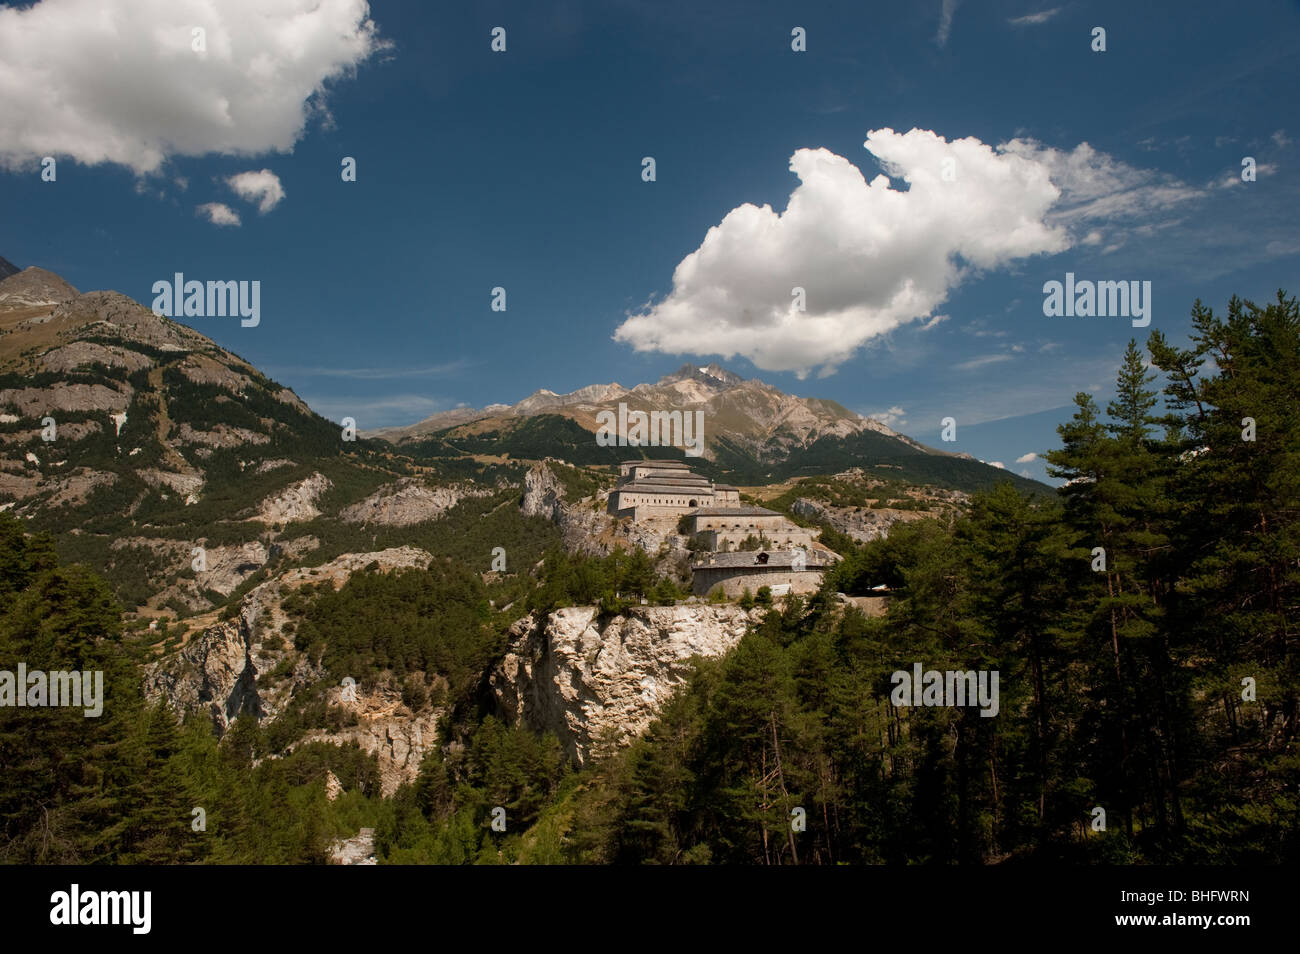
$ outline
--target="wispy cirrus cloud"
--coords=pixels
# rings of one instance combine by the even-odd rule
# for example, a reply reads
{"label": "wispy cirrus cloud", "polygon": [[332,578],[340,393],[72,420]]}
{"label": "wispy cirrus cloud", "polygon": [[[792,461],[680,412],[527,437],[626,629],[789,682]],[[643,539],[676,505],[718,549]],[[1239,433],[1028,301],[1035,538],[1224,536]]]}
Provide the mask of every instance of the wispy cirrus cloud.
{"label": "wispy cirrus cloud", "polygon": [[1062,9],[1061,7],[1056,7],[1017,17],[1008,18],[1007,21],[1011,25],[1019,27],[1036,25],[1040,25],[1049,21],[1057,15]]}
{"label": "wispy cirrus cloud", "polygon": [[358,428],[365,430],[387,426],[408,424],[441,411],[448,410],[453,406],[453,402],[420,394],[395,394],[372,397],[359,397],[329,394],[305,394],[299,394],[311,408],[330,420],[340,421],[345,415],[356,419]]}
{"label": "wispy cirrus cloud", "polygon": [[953,369],[961,371],[969,371],[1012,360],[1014,355],[1003,353],[998,353],[979,356],[954,364]]}
{"label": "wispy cirrus cloud", "polygon": [[317,377],[326,377],[365,380],[382,380],[421,377],[435,377],[448,376],[464,370],[471,364],[466,359],[458,359],[452,362],[415,368],[296,366],[269,365],[265,370],[278,376]]}
{"label": "wispy cirrus cloud", "polygon": [[946,47],[950,36],[953,18],[961,0],[942,0],[939,25],[935,38],[936,44],[941,48]]}

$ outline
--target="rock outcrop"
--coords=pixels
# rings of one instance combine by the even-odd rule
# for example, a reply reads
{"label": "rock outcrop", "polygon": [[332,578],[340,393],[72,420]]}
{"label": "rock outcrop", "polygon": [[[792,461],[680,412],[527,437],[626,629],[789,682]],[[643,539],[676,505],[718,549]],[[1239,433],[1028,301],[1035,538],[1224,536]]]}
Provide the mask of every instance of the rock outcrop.
{"label": "rock outcrop", "polygon": [[798,497],[789,507],[793,512],[811,519],[826,522],[836,530],[860,541],[867,541],[885,538],[892,526],[898,523],[923,519],[934,515],[924,511],[914,511],[832,506],[821,501]]}
{"label": "rock outcrop", "polygon": [[0,307],[16,308],[55,304],[74,298],[79,294],[77,290],[59,276],[38,267],[33,266],[4,277],[0,284]]}
{"label": "rock outcrop", "polygon": [[[294,649],[282,633],[287,616],[280,605],[289,592],[307,584],[329,583],[337,588],[353,573],[375,563],[384,571],[413,567],[426,568],[432,558],[427,552],[409,546],[374,552],[346,554],[320,566],[293,569],[252,589],[244,598],[235,617],[210,626],[177,651],[144,668],[143,689],[150,701],[162,698],[178,713],[206,711],[219,735],[241,714],[249,714],[260,720],[272,720],[284,711],[296,692],[319,681],[326,674]],[[345,706],[358,714],[358,724],[335,732],[315,731],[300,741],[359,742],[365,750],[377,756],[385,794],[391,793],[401,781],[414,779],[423,754],[433,745],[439,710],[410,713],[400,707],[400,691],[381,688],[370,694],[359,694]],[[326,693],[336,702],[342,702],[339,686]],[[281,677],[272,681],[267,674],[281,669]]]}
{"label": "rock outcrop", "polygon": [[320,496],[333,485],[327,477],[317,472],[302,480],[290,485],[278,493],[270,496],[262,501],[252,519],[269,524],[283,524],[296,521],[309,520],[320,515],[322,511],[316,505]]}
{"label": "rock outcrop", "polygon": [[72,411],[97,411],[120,412],[129,407],[134,391],[129,385],[123,384],[116,388],[99,384],[65,383],[50,388],[13,388],[0,390],[0,407],[14,407],[21,417],[38,419],[48,414]]}
{"label": "rock outcrop", "polygon": [[512,625],[508,653],[488,678],[500,711],[507,721],[555,733],[577,764],[607,753],[592,751],[597,742],[609,738],[625,744],[648,727],[664,702],[688,674],[693,656],[720,656],[736,645],[761,614],[759,610],[746,611],[738,606],[683,605],[667,607],[637,607],[625,614],[601,619],[594,607],[565,608],[549,614],[544,620],[529,615]]}
{"label": "rock outcrop", "polygon": [[49,371],[68,372],[97,364],[112,368],[120,367],[135,372],[152,366],[153,362],[148,356],[116,345],[105,345],[95,342],[75,341],[67,345],[53,349],[43,355],[41,361]]}
{"label": "rock outcrop", "polygon": [[314,730],[305,733],[293,747],[313,742],[327,742],[340,745],[356,742],[362,750],[378,757],[382,795],[389,796],[403,783],[416,780],[423,756],[436,745],[438,721],[445,712],[439,707],[413,713],[402,704],[400,689],[393,686],[379,687],[368,693],[354,687],[351,696],[340,686],[329,688],[326,695],[330,703],[356,715],[358,723],[332,731]]}
{"label": "rock outcrop", "polygon": [[611,551],[616,543],[613,532],[615,520],[604,512],[605,495],[601,494],[593,501],[589,498],[573,502],[567,500],[564,487],[546,463],[542,462],[533,466],[525,475],[521,512],[527,516],[540,516],[550,520],[560,529],[565,547],[572,552],[603,556]]}
{"label": "rock outcrop", "polygon": [[493,491],[489,488],[466,484],[432,487],[425,485],[420,478],[408,477],[386,485],[364,499],[340,511],[339,516],[343,522],[403,527],[438,518],[465,498],[492,496]]}
{"label": "rock outcrop", "polygon": [[375,828],[361,828],[356,836],[334,842],[330,848],[330,860],[332,864],[343,865],[377,865],[375,854]]}

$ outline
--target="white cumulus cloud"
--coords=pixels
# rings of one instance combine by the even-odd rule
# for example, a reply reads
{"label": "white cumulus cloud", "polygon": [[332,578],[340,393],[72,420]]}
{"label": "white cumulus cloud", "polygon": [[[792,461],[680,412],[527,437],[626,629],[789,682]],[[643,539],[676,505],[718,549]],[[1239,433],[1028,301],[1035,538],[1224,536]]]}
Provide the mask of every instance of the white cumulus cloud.
{"label": "white cumulus cloud", "polygon": [[893,429],[897,429],[906,425],[906,411],[901,406],[892,406],[886,411],[871,413],[865,416],[880,422]]}
{"label": "white cumulus cloud", "polygon": [[1015,462],[1018,464],[1023,464],[1032,462],[1037,459],[1038,455],[1034,452],[1029,452],[1017,458]]}
{"label": "white cumulus cloud", "polygon": [[385,45],[362,0],[119,0],[44,0],[29,7],[0,9],[0,164],[15,169],[47,155],[68,156],[83,164],[116,163],[142,174],[156,171],[169,157],[210,154],[250,155],[289,150],[302,135],[311,112],[322,109],[326,82],[347,75]]}
{"label": "white cumulus cloud", "polygon": [[[932,131],[871,131],[864,145],[885,172],[868,181],[850,160],[824,149],[798,149],[789,164],[799,181],[782,212],[748,203],[733,209],[674,270],[671,293],[626,317],[613,336],[640,351],[746,357],[763,370],[830,373],[865,343],[915,319],[930,318],[954,288],[971,275],[1035,255],[1061,252],[1080,242],[1097,243],[1097,225],[1152,214],[1199,193],[1181,183],[1130,167],[1083,144],[1068,153],[1024,139],[992,147],[972,137],[949,142]],[[907,191],[895,188],[890,178],[907,182]],[[803,311],[795,288],[805,289]]]}
{"label": "white cumulus cloud", "polygon": [[213,202],[198,206],[196,212],[215,225],[224,226],[241,226],[240,215],[226,204]]}
{"label": "white cumulus cloud", "polygon": [[265,214],[270,211],[286,196],[280,180],[274,172],[265,168],[259,171],[250,171],[237,174],[226,179],[227,185],[244,200],[258,205],[260,214]]}

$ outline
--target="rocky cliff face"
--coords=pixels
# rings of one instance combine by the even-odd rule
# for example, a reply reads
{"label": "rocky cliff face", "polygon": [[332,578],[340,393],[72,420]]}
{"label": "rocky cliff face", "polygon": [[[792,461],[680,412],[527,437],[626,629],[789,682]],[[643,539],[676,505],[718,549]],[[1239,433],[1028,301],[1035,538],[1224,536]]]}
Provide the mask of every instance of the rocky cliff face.
{"label": "rocky cliff face", "polygon": [[357,836],[337,841],[330,846],[330,860],[332,864],[343,865],[375,865],[375,828],[361,828]]}
{"label": "rocky cliff face", "polygon": [[175,655],[145,668],[144,681],[145,696],[153,701],[161,697],[177,712],[207,712],[217,732],[222,733],[244,712],[260,719],[265,715],[257,690],[255,666],[252,661],[253,631],[243,614],[236,618],[212,626],[190,641]]}
{"label": "rocky cliff face", "polygon": [[791,505],[790,510],[802,516],[828,523],[836,530],[860,541],[866,541],[884,538],[895,523],[924,519],[933,515],[927,512],[833,506],[823,502],[806,498],[798,498]]}
{"label": "rocky cliff face", "polygon": [[434,487],[428,486],[419,478],[403,478],[384,486],[363,500],[340,511],[339,516],[343,522],[389,526],[408,526],[437,518],[466,498],[491,496],[492,489],[468,483]]}
{"label": "rocky cliff face", "polygon": [[367,693],[356,687],[353,696],[347,696],[342,686],[330,688],[326,699],[357,716],[357,724],[334,731],[314,730],[306,733],[294,746],[320,741],[342,745],[355,742],[366,752],[376,755],[378,759],[382,794],[389,797],[404,782],[414,781],[425,753],[435,746],[437,725],[444,712],[443,708],[430,708],[414,714],[401,703],[401,690],[393,686],[385,685]]}
{"label": "rocky cliff face", "polygon": [[324,492],[332,487],[331,481],[317,471],[309,477],[290,485],[280,492],[264,499],[252,519],[272,525],[282,525],[292,522],[309,520],[321,514],[316,502]]}
{"label": "rocky cliff face", "polygon": [[[234,619],[213,623],[177,651],[144,668],[143,689],[150,700],[164,699],[176,712],[207,712],[217,733],[221,735],[240,714],[249,714],[261,721],[271,721],[284,712],[297,692],[318,682],[326,674],[296,650],[282,632],[287,619],[281,603],[290,592],[306,584],[328,583],[338,588],[350,574],[376,562],[383,571],[412,567],[427,567],[432,557],[426,552],[409,546],[375,552],[347,554],[318,567],[293,569],[252,589],[244,598]],[[297,742],[324,741],[340,744],[356,740],[364,750],[377,755],[384,794],[391,794],[401,782],[415,779],[422,756],[434,745],[436,723],[443,713],[438,708],[412,713],[401,704],[401,690],[382,684],[369,692],[356,691],[355,698],[343,698],[342,686],[328,689],[327,700],[357,715],[357,723],[334,732],[311,731]],[[269,675],[278,669],[282,675],[273,679]]]}
{"label": "rocky cliff face", "polygon": [[541,516],[554,522],[561,531],[566,548],[573,552],[600,555],[609,553],[615,544],[613,518],[604,513],[604,504],[607,494],[601,494],[597,498],[571,502],[567,500],[564,487],[545,463],[539,463],[531,468],[525,475],[521,512],[527,516]]}
{"label": "rocky cliff face", "polygon": [[673,576],[684,582],[689,581],[687,538],[676,532],[676,518],[655,518],[635,523],[628,520],[618,520],[606,512],[608,490],[577,501],[568,501],[564,487],[544,461],[532,467],[526,475],[521,510],[527,516],[541,516],[554,522],[561,531],[564,545],[570,552],[604,556],[621,546],[625,551],[638,546],[656,559],[656,573]]}
{"label": "rocky cliff face", "polygon": [[510,631],[511,643],[506,655],[489,677],[502,716],[511,722],[555,733],[576,763],[606,753],[594,751],[597,741],[610,736],[624,744],[645,730],[689,670],[691,656],[720,656],[732,648],[761,616],[760,610],[746,611],[737,606],[686,605],[669,607],[641,607],[611,618],[599,619],[595,607],[562,608],[542,620],[533,615],[517,621]]}

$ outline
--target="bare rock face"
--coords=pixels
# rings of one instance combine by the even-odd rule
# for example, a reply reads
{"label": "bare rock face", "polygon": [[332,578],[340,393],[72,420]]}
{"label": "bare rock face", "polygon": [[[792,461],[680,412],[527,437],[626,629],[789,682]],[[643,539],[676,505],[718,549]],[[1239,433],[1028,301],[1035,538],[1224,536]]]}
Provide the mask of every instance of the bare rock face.
{"label": "bare rock face", "polygon": [[115,483],[119,479],[115,473],[107,471],[96,471],[85,468],[80,468],[63,478],[46,482],[42,489],[48,489],[52,487],[54,492],[45,500],[45,507],[53,507],[83,504],[95,489]]}
{"label": "bare rock face", "polygon": [[237,589],[244,581],[268,562],[270,555],[266,546],[260,542],[249,542],[241,545],[217,547],[206,550],[207,570],[199,575],[200,581],[204,588],[213,590],[225,596]]}
{"label": "bare rock face", "polygon": [[219,423],[209,430],[199,430],[194,428],[187,422],[183,422],[178,429],[177,438],[180,444],[196,444],[208,447],[229,448],[270,443],[269,435],[247,429]]}
{"label": "bare rock face", "polygon": [[539,516],[557,522],[566,507],[564,488],[550,469],[543,463],[532,466],[525,476],[525,490],[521,505],[521,511],[526,516]]}
{"label": "bare rock face", "polygon": [[[277,458],[273,459],[267,459],[260,461],[254,472],[260,474],[286,466],[293,466],[295,462],[291,460],[283,458]],[[241,461],[241,469],[243,469],[243,464]]]}
{"label": "bare rock face", "polygon": [[330,848],[330,859],[332,864],[343,865],[376,865],[374,840],[375,828],[361,828],[356,836],[334,842]]}
{"label": "bare rock face", "polygon": [[263,500],[252,519],[269,524],[279,524],[312,519],[323,512],[315,505],[320,495],[333,486],[329,479],[318,472],[309,477],[290,485],[282,491]]}
{"label": "bare rock face", "polygon": [[93,333],[148,345],[164,351],[183,351],[211,347],[208,339],[196,332],[169,319],[157,316],[148,308],[117,292],[107,291],[96,291],[77,296],[58,305],[52,315],[52,321],[63,327],[84,327],[94,325]]}
{"label": "bare rock face", "polygon": [[219,386],[235,394],[240,394],[247,388],[252,387],[252,381],[245,375],[233,370],[230,366],[206,356],[197,354],[188,356],[180,367],[183,374],[190,380],[198,384],[210,384]]}
{"label": "bare rock face", "polygon": [[63,411],[99,411],[122,412],[130,405],[134,391],[129,385],[121,384],[121,390],[99,384],[73,383],[62,383],[55,387],[45,388],[13,388],[0,390],[0,407],[14,407],[21,417],[38,419],[48,414]]}
{"label": "bare rock face", "polygon": [[352,697],[346,694],[340,685],[327,690],[328,702],[355,713],[358,723],[335,731],[317,730],[306,733],[295,746],[320,741],[341,745],[356,742],[363,750],[378,757],[382,795],[389,796],[402,784],[416,780],[423,756],[437,745],[437,722],[445,712],[440,708],[427,708],[417,713],[410,712],[401,702],[401,690],[393,686],[383,686],[367,693],[354,688]]}
{"label": "bare rock face", "polygon": [[117,346],[110,346],[92,342],[76,341],[67,345],[53,349],[43,355],[41,361],[49,371],[67,372],[99,363],[108,367],[123,367],[132,373],[152,366],[152,359],[138,352]]}
{"label": "bare rock face", "polygon": [[0,283],[0,307],[11,307],[16,308],[59,303],[77,297],[78,291],[59,276],[38,267],[33,266],[6,277]]}
{"label": "bare rock face", "polygon": [[829,523],[836,530],[860,541],[868,541],[884,538],[896,523],[924,519],[933,515],[923,511],[839,507],[806,498],[798,498],[791,505],[791,510],[800,515]]}
{"label": "bare rock face", "polygon": [[586,506],[587,500],[571,502],[566,499],[564,487],[545,463],[539,463],[526,472],[521,511],[526,516],[541,516],[554,522],[561,531],[565,548],[572,552],[593,555],[605,555],[612,551],[617,542],[614,533],[615,520],[605,512],[604,499],[598,500],[598,506]]}
{"label": "bare rock face", "polygon": [[164,471],[158,469],[150,468],[137,471],[138,476],[148,484],[155,487],[166,487],[175,492],[187,497],[192,495],[196,497],[201,492],[204,485],[204,479],[201,474],[193,473],[189,474]]}
{"label": "bare rock face", "polygon": [[662,705],[689,672],[691,656],[720,656],[734,647],[763,613],[734,606],[685,605],[668,607],[640,607],[621,615],[599,619],[595,607],[564,608],[548,615],[544,622],[532,615],[515,622],[510,631],[511,643],[506,655],[489,678],[502,714],[508,721],[555,733],[577,764],[605,752],[593,752],[593,743],[611,734],[623,745],[647,729]]}
{"label": "bare rock face", "polygon": [[243,616],[215,625],[187,644],[177,655],[145,668],[144,692],[152,700],[162,696],[178,712],[207,711],[217,731],[222,734],[239,715],[248,713],[260,719],[264,715],[255,688],[255,673],[249,657],[248,647],[251,636]]}
{"label": "bare rock face", "polygon": [[410,477],[385,485],[363,500],[340,511],[339,516],[344,522],[390,526],[407,526],[438,518],[465,498],[491,496],[493,490],[468,484],[433,487],[426,486],[420,478]]}
{"label": "bare rock face", "polygon": [[[260,719],[274,719],[290,701],[294,692],[324,676],[308,660],[299,658],[282,632],[287,616],[281,608],[282,597],[303,584],[329,582],[338,587],[350,574],[375,562],[383,571],[409,567],[427,567],[432,557],[425,551],[406,546],[375,552],[346,554],[318,567],[293,569],[252,589],[244,598],[235,618],[214,624],[177,651],[145,667],[143,689],[150,702],[162,697],[177,713],[207,711],[219,735],[243,712]],[[290,676],[268,686],[265,675],[274,669],[292,653]]]}
{"label": "bare rock face", "polygon": [[328,800],[333,801],[345,792],[342,784],[332,771],[327,770],[326,775],[326,796]]}

